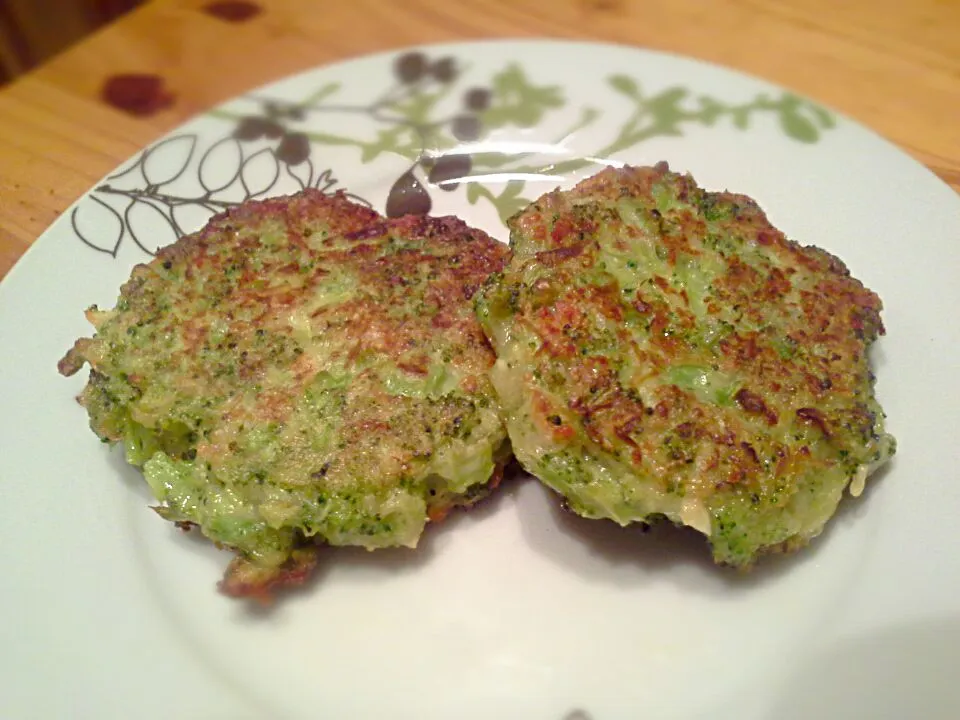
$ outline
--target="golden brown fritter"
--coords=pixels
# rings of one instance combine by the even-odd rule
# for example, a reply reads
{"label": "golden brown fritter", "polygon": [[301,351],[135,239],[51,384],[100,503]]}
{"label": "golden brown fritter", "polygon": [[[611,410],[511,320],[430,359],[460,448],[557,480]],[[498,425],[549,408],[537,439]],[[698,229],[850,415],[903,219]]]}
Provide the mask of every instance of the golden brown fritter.
{"label": "golden brown fritter", "polygon": [[749,197],[727,193],[708,193],[661,164],[653,168],[607,169],[566,192],[550,192],[511,220],[513,261],[478,294],[478,314],[499,356],[492,377],[501,399],[514,452],[527,470],[564,496],[578,514],[626,523],[664,516],[708,535],[717,562],[747,567],[761,551],[801,546],[821,531],[847,486],[858,495],[868,473],[892,454],[895,441],[883,431],[883,414],[874,397],[866,349],[882,332],[880,299],[851,276],[842,262],[827,252],[787,240]]}
{"label": "golden brown fritter", "polygon": [[475,318],[471,298],[481,282],[504,265],[508,248],[453,218],[410,217],[388,220],[341,197],[307,192],[291,197],[249,203],[216,217],[206,228],[162,250],[152,262],[135,267],[113,311],[88,311],[96,336],[79,340],[59,365],[62,373],[73,374],[86,362],[91,366],[90,380],[80,397],[96,433],[107,442],[124,441],[129,461],[141,467],[166,519],[198,527],[207,537],[239,553],[222,586],[231,594],[262,594],[274,585],[301,582],[313,565],[316,542],[372,548],[415,544],[429,518],[439,518],[449,507],[478,499],[496,481],[508,450],[488,374],[495,357]]}

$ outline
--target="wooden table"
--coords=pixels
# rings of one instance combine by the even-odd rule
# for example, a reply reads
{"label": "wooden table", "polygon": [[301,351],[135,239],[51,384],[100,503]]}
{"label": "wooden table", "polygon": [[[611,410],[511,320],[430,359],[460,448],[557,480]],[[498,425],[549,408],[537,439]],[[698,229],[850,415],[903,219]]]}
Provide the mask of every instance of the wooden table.
{"label": "wooden table", "polygon": [[[362,54],[416,43],[495,37],[539,36],[605,40],[676,52],[746,71],[783,85],[837,109],[888,137],[960,191],[960,3],[956,0],[554,0],[262,0],[218,4],[219,13],[210,11],[211,0],[155,0],[0,91],[0,278],[42,231],[80,195],[128,156],[194,114],[254,86],[304,68]],[[160,76],[171,96],[169,106],[140,118],[113,108],[101,99],[105,79],[116,73],[146,73]]]}

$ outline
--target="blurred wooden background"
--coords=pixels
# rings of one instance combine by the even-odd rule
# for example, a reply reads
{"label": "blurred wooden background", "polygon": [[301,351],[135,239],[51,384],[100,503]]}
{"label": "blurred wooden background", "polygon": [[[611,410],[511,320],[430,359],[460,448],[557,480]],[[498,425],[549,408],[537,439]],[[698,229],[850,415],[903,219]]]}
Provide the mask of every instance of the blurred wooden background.
{"label": "blurred wooden background", "polygon": [[0,0],[0,85],[38,65],[55,54],[140,4],[144,0]]}

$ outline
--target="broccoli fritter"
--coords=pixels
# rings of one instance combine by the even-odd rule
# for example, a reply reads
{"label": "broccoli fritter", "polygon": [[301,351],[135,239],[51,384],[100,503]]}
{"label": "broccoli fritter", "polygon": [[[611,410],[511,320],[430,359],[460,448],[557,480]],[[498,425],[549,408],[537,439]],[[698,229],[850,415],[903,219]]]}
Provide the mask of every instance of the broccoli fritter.
{"label": "broccoli fritter", "polygon": [[221,586],[229,594],[263,596],[274,586],[302,581],[314,564],[317,545],[414,546],[429,519],[440,519],[452,506],[470,504],[495,485],[510,450],[488,374],[495,358],[473,312],[472,295],[490,274],[501,269],[509,252],[506,246],[452,218],[405,217],[391,221],[342,197],[308,191],[294,196],[248,203],[217,216],[204,229],[161,250],[151,262],[135,267],[113,310],[88,310],[96,335],[78,341],[59,364],[60,372],[70,376],[88,362],[91,376],[79,399],[102,441],[124,443],[128,460],[140,468],[158,501],[158,514],[183,526],[198,526],[205,536],[238,553]]}
{"label": "broccoli fritter", "polygon": [[866,350],[883,330],[880,299],[851,276],[841,260],[820,249],[798,245],[773,227],[755,202],[739,194],[706,192],[662,163],[652,168],[607,169],[566,192],[549,193],[510,220],[513,260],[477,294],[477,313],[498,355],[492,378],[499,395],[514,452],[527,470],[563,496],[572,510],[588,518],[609,518],[621,524],[663,518],[695,528],[708,537],[717,563],[747,567],[764,551],[796,549],[819,534],[836,509],[845,487],[858,496],[869,473],[894,453],[894,439],[883,431],[883,412],[875,399]]}

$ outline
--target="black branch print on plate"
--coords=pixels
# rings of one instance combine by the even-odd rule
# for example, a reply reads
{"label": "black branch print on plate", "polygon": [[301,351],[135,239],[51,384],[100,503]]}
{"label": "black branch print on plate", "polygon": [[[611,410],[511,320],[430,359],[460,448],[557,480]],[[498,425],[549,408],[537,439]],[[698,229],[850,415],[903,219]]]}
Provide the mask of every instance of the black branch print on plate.
{"label": "black branch print on plate", "polygon": [[[128,238],[143,252],[153,256],[159,249],[203,225],[215,215],[248,200],[268,198],[283,179],[292,191],[313,188],[329,194],[341,188],[331,169],[317,170],[309,152],[297,149],[302,143],[295,133],[286,134],[281,129],[274,135],[281,139],[278,145],[252,150],[234,134],[216,141],[201,154],[196,153],[199,140],[196,134],[173,135],[142,152],[129,166],[110,176],[90,193],[88,202],[76,206],[69,217],[74,233],[88,247],[116,258],[124,239]],[[197,191],[189,194],[176,191],[173,187],[189,174]],[[345,193],[354,201],[370,206],[367,200],[351,193]]]}

